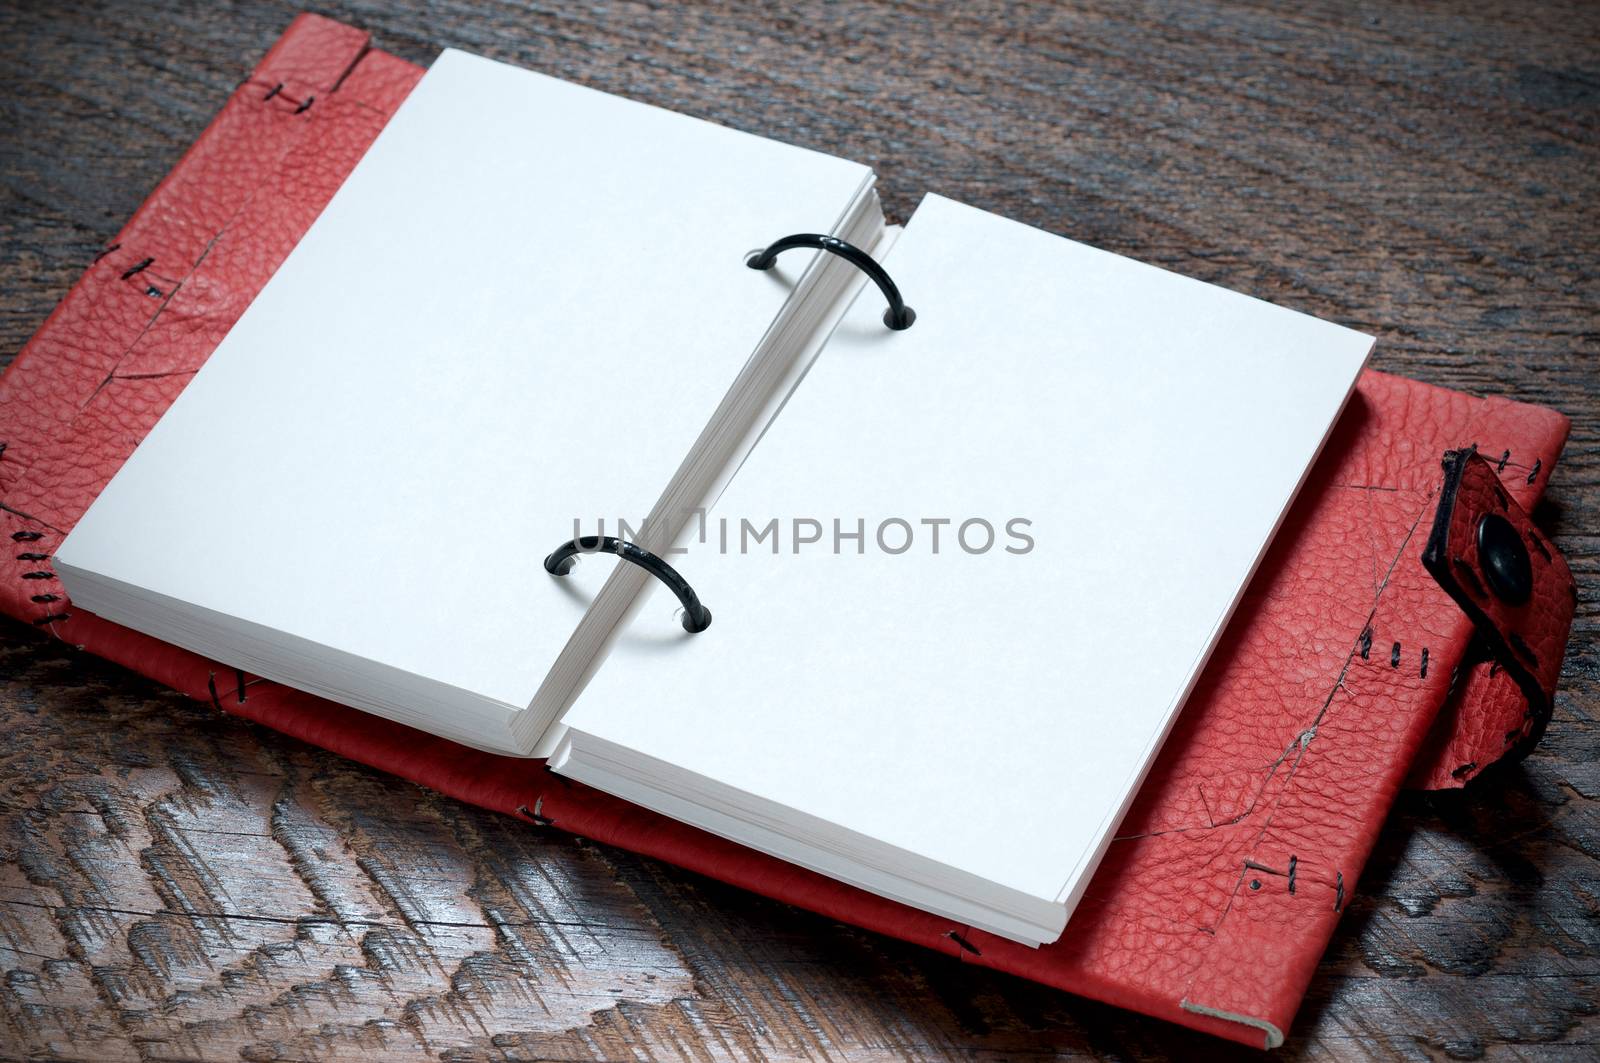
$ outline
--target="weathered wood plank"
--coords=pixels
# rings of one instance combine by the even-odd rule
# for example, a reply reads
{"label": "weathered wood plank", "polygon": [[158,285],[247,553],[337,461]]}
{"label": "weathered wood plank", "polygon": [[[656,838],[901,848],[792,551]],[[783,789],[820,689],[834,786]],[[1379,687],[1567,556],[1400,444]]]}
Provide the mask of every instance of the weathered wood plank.
{"label": "weathered wood plank", "polygon": [[[1551,404],[1575,415],[1574,437],[1540,515],[1579,572],[1582,601],[1555,721],[1542,749],[1492,791],[1401,799],[1291,1036],[1290,1056],[1581,1058],[1600,1042],[1600,589],[1600,11],[1592,5],[1477,3],[1404,9],[1224,2],[1053,6],[831,5],[797,12],[725,4],[540,7],[474,0],[427,0],[405,10],[357,0],[321,9],[374,30],[381,47],[422,62],[448,43],[878,166],[890,213],[904,218],[927,189],[1380,334],[1378,366],[1448,385]],[[882,1058],[1203,1057],[1228,1053],[1205,1039],[862,933],[642,860],[477,812],[191,704],[12,624],[0,628],[0,1055],[98,1059]],[[240,76],[294,15],[292,5],[23,3],[0,8],[0,364],[21,346],[91,257],[191,142]]]}

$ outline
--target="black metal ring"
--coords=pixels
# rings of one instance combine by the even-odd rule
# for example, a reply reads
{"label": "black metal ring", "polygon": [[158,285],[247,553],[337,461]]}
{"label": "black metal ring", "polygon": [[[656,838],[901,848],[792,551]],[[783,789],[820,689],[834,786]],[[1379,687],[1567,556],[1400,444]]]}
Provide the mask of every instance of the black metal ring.
{"label": "black metal ring", "polygon": [[699,633],[711,624],[711,613],[701,602],[689,583],[671,566],[655,554],[636,545],[613,536],[579,536],[564,544],[545,558],[544,569],[554,575],[563,576],[569,573],[578,554],[600,552],[611,553],[644,569],[672,590],[684,608],[683,627],[690,633]]}
{"label": "black metal ring", "polygon": [[868,253],[845,241],[829,235],[801,233],[784,237],[770,244],[763,250],[752,253],[747,259],[747,264],[751,269],[766,270],[774,266],[778,254],[786,250],[800,247],[813,248],[837,255],[845,259],[867,274],[876,284],[890,305],[882,317],[886,326],[893,330],[904,330],[911,326],[916,316],[912,308],[905,304],[897,287],[883,268]]}

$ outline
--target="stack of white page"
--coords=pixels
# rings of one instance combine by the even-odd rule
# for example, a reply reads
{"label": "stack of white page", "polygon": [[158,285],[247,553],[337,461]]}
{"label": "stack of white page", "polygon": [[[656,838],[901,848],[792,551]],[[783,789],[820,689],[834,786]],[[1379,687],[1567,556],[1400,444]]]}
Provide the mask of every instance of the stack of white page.
{"label": "stack of white page", "polygon": [[910,331],[886,332],[874,291],[863,294],[771,429],[676,560],[716,618],[703,636],[673,636],[671,595],[657,591],[565,718],[570,731],[551,763],[558,771],[701,827],[900,901],[1030,944],[1056,938],[1363,365],[1371,338],[931,196],[920,206],[884,262],[919,314]]}
{"label": "stack of white page", "polygon": [[[805,344],[775,325],[829,300],[790,300],[807,258],[796,252],[773,276],[744,268],[749,249],[791,231],[839,228],[869,246],[881,224],[868,168],[450,50],[437,60],[309,232],[57,552],[56,567],[77,605],[226,663],[476,746],[527,755],[562,705],[529,708],[601,584],[595,565],[556,585],[540,562],[561,541],[626,513],[637,527],[669,483],[688,490],[728,460],[714,430],[728,407],[734,420],[767,400],[736,393],[773,343]],[[840,263],[832,277],[860,278]]]}
{"label": "stack of white page", "polygon": [[[548,756],[555,770],[706,829],[900,901],[1033,945],[1056,938],[1352,387],[1371,338],[930,196],[901,233],[884,225],[870,169],[450,51],[436,62],[304,239],[56,553],[56,568],[75,606],[250,672],[470,745],[518,756]],[[546,573],[543,557],[576,534],[617,533],[622,520],[681,570],[715,614],[711,628],[691,637],[672,617],[677,603],[637,568],[586,556],[569,577]],[[885,328],[882,296],[844,258],[791,250],[770,273],[745,268],[747,252],[794,232],[831,233],[879,256],[917,313],[909,330]]]}

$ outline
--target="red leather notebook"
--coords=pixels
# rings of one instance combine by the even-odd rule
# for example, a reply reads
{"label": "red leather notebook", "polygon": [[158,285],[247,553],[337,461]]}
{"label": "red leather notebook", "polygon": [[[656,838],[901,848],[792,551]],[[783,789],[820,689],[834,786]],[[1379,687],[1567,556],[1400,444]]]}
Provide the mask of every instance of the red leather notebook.
{"label": "red leather notebook", "polygon": [[[732,844],[548,773],[541,763],[480,752],[229,669],[73,608],[50,567],[51,553],[303,234],[423,71],[369,46],[361,30],[306,14],[290,27],[188,153],[87,271],[0,380],[0,533],[9,548],[0,567],[0,610],[198,699],[468,802],[643,853],[847,922],[1005,971],[1260,1047],[1280,1043],[1400,786],[1460,787],[1493,763],[1526,752],[1546,722],[1576,597],[1564,560],[1526,517],[1560,455],[1569,424],[1558,412],[1367,372],[1061,940],[1036,950],[897,904]],[[1229,455],[1206,474],[1248,477],[1249,458]]]}

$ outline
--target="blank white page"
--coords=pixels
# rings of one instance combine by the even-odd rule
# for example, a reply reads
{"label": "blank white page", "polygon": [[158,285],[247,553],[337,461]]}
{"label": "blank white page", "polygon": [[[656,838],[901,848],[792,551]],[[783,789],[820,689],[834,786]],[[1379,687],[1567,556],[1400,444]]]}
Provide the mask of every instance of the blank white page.
{"label": "blank white page", "polygon": [[[744,267],[747,250],[793,231],[829,231],[870,177],[868,168],[450,50],[440,56],[294,251],[63,545],[62,562],[518,707],[528,703],[587,604],[541,569],[541,558],[573,534],[574,520],[639,521],[649,510],[783,303],[788,285]],[[791,281],[805,264],[799,257],[782,268]]]}
{"label": "blank white page", "polygon": [[[886,331],[876,291],[867,288],[782,413],[708,517],[706,541],[674,560],[715,615],[711,628],[690,638],[672,630],[670,595],[657,590],[565,718],[568,726],[863,836],[1034,896],[1072,903],[1349,393],[1371,347],[1370,337],[929,196],[885,260],[917,318],[908,332]],[[957,543],[958,525],[976,517],[997,529],[994,548],[970,554]],[[879,525],[898,517],[915,530],[910,550],[890,555],[876,542]],[[761,530],[775,516],[782,539],[740,553],[740,519]],[[825,542],[795,548],[794,518],[819,520]],[[832,551],[833,520],[849,532],[865,521],[866,544]],[[1005,528],[1016,517],[1034,544],[1030,551]],[[945,520],[936,555],[925,520]],[[900,548],[905,532],[889,524],[887,547]],[[729,520],[729,547],[721,550],[721,518]],[[970,547],[986,538],[971,525]]]}

